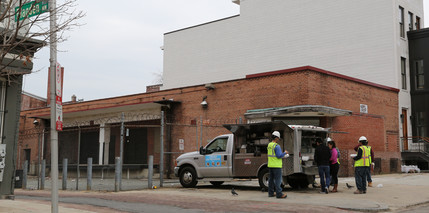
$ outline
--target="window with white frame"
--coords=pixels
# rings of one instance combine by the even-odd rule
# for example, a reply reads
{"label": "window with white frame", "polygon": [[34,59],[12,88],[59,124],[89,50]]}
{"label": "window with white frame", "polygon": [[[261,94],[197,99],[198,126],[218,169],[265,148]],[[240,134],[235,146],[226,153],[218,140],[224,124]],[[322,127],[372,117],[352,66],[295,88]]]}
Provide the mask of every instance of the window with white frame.
{"label": "window with white frame", "polygon": [[420,25],[420,17],[416,16],[416,20],[415,24],[416,26],[416,30],[419,30],[421,28]]}
{"label": "window with white frame", "polygon": [[404,8],[400,7],[399,8],[399,25],[400,33],[400,37],[405,38],[405,33],[404,18]]}
{"label": "window with white frame", "polygon": [[407,88],[406,70],[406,58],[401,57],[401,77],[402,89],[406,90]]}
{"label": "window with white frame", "polygon": [[409,19],[409,31],[413,30],[414,26],[413,27],[413,23],[414,19],[413,21],[414,17],[413,19],[413,13],[409,12],[408,11]]}

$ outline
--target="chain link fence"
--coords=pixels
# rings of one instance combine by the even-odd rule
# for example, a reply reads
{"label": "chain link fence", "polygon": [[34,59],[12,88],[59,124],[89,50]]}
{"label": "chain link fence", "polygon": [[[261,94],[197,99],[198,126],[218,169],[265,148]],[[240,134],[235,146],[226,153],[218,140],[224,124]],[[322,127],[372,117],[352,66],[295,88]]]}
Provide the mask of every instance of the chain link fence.
{"label": "chain link fence", "polygon": [[[175,159],[182,153],[199,150],[199,147],[204,146],[217,135],[230,133],[222,125],[229,124],[246,123],[245,119],[239,117],[234,119],[223,118],[213,119],[208,119],[201,116],[173,116],[169,114],[165,115],[165,124],[162,128],[161,115],[129,112],[108,116],[99,116],[95,118],[81,118],[64,122],[63,131],[59,131],[58,136],[59,169],[61,172],[63,160],[67,159],[68,177],[77,180],[86,176],[87,161],[89,157],[93,159],[93,177],[103,179],[113,179],[115,174],[115,158],[121,156],[121,151],[123,156],[122,179],[146,179],[148,175],[148,159],[150,155],[154,156],[154,178],[160,178],[161,160],[163,160],[163,177],[174,178],[174,167]],[[49,126],[43,126],[43,121],[38,127],[19,130],[17,170],[22,170],[24,162],[28,160],[28,174],[37,178],[40,183],[42,161],[46,159],[46,176],[49,176],[50,168],[50,135]],[[161,156],[161,146],[163,146],[163,156]],[[161,139],[162,129],[164,133]]]}

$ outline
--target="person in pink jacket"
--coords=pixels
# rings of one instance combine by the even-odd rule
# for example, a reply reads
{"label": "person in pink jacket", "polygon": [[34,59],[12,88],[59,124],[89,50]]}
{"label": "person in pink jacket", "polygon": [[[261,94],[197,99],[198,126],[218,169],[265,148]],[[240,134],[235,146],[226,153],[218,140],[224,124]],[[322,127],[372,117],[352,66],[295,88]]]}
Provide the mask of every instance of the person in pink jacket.
{"label": "person in pink jacket", "polygon": [[338,157],[338,153],[335,142],[331,140],[329,141],[328,142],[328,146],[331,151],[330,164],[330,170],[331,180],[334,185],[333,190],[332,188],[331,192],[337,192],[338,182],[339,161]]}

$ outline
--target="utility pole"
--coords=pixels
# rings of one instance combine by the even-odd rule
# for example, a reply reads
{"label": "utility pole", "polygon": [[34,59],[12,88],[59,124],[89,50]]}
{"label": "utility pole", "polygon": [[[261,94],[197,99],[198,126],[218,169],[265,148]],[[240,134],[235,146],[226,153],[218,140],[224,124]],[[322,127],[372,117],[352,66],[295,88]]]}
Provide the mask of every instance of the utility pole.
{"label": "utility pole", "polygon": [[164,124],[165,126],[164,119],[164,111],[161,111],[161,125],[160,142],[160,161],[159,165],[160,179],[160,187],[163,187],[163,183],[164,167]]}
{"label": "utility pole", "polygon": [[56,0],[49,0],[50,22],[50,85],[50,103],[51,121],[50,125],[51,147],[51,177],[52,181],[51,192],[51,213],[58,213],[58,133],[56,129],[56,75],[57,51],[57,37],[56,33],[57,29],[56,22]]}

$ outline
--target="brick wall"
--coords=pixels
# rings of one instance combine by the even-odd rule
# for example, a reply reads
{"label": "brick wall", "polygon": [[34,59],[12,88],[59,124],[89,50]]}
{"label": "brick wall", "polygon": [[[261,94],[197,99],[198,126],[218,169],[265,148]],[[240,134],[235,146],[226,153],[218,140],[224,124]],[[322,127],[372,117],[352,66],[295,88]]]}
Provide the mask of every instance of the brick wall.
{"label": "brick wall", "polygon": [[[263,77],[228,82],[218,83],[214,91],[199,90],[195,87],[182,90],[182,94],[174,96],[175,100],[183,100],[182,104],[175,110],[174,114],[180,114],[185,117],[196,118],[202,115],[204,119],[213,119],[226,118],[232,121],[241,116],[249,109],[253,109],[299,105],[307,104],[328,106],[352,111],[354,115],[338,117],[331,119],[322,119],[326,127],[331,127],[333,131],[342,133],[333,133],[332,137],[337,143],[339,148],[345,153],[345,161],[342,165],[341,175],[352,175],[354,170],[350,167],[353,163],[346,157],[355,152],[353,149],[359,137],[365,134],[377,155],[392,158],[400,158],[398,139],[398,105],[397,91],[365,84],[348,79],[341,78],[309,70],[304,70],[280,75],[270,75]],[[183,138],[189,139],[191,147],[195,148],[195,129],[179,126],[174,128],[173,141]],[[204,140],[212,138],[221,133],[229,133],[225,130],[212,128],[210,132],[204,135]],[[203,110],[199,105],[203,96],[207,96],[208,110]],[[382,161],[381,173],[390,172],[389,162]],[[368,104],[369,114],[360,114],[360,104]]]}
{"label": "brick wall", "polygon": [[[166,137],[166,144],[171,143],[171,150],[164,151],[178,152],[179,139],[185,139],[185,152],[196,150],[202,140],[203,146],[216,135],[230,133],[220,125],[227,123],[239,122],[240,116],[243,120],[247,110],[255,109],[301,105],[322,105],[352,111],[354,115],[320,119],[325,127],[330,127],[334,131],[343,133],[333,133],[332,138],[337,142],[342,154],[341,175],[352,175],[351,163],[348,159],[349,154],[354,153],[353,148],[356,144],[359,137],[363,134],[367,137],[377,156],[383,156],[383,159],[400,158],[400,153],[398,147],[398,90],[339,75],[310,67],[303,67],[275,74],[267,74],[231,81],[215,83],[215,90],[208,90],[202,85],[160,91],[77,103],[64,105],[63,113],[86,110],[144,103],[149,103],[155,101],[172,99],[182,103],[172,106],[170,119],[171,125],[171,138]],[[36,115],[49,115],[49,108],[26,111],[21,114],[24,118]],[[369,114],[360,114],[360,104],[368,104]],[[150,149],[154,148],[155,162],[159,162],[157,144],[149,145]],[[381,172],[389,172],[390,162],[383,161]],[[200,105],[204,96],[207,96],[208,109],[203,109]],[[203,133],[201,139],[200,118],[204,124]],[[172,154],[170,162],[172,166],[173,160],[180,154]]]}
{"label": "brick wall", "polygon": [[35,109],[38,108],[46,107],[47,105],[47,104],[46,100],[41,100],[37,98],[35,98],[31,96],[26,94],[22,94],[21,97],[21,110]]}

